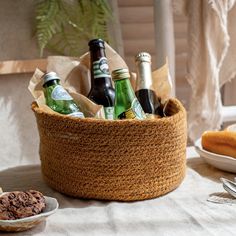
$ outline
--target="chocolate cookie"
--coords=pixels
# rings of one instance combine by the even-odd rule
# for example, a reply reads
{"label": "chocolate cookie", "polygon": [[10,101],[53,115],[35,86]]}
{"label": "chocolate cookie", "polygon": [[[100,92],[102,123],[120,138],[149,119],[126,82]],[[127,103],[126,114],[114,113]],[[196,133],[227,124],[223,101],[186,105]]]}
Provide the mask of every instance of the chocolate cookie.
{"label": "chocolate cookie", "polygon": [[0,197],[0,220],[11,220],[18,219],[35,215],[41,213],[43,209],[44,209],[46,205],[45,203],[45,199],[42,193],[39,192],[34,190],[31,190],[27,191],[17,191],[5,193],[1,196]]}

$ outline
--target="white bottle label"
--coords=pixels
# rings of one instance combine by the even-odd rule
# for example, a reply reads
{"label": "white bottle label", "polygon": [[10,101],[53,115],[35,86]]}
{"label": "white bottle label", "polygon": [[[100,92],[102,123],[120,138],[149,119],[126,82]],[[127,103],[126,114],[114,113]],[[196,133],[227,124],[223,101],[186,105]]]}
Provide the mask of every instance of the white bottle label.
{"label": "white bottle label", "polygon": [[109,120],[113,120],[114,118],[114,107],[104,107],[105,117],[105,118]]}
{"label": "white bottle label", "polygon": [[61,85],[57,85],[53,90],[51,94],[51,98],[55,100],[73,100],[73,99],[70,95]]}
{"label": "white bottle label", "polygon": [[104,77],[108,77],[110,78],[111,76],[109,72],[108,61],[107,63],[107,58],[103,57],[98,60],[99,61],[94,61],[93,63],[93,67],[94,79]]}
{"label": "white bottle label", "polygon": [[85,118],[83,113],[81,112],[73,112],[75,113],[68,114],[68,116],[81,118]]}

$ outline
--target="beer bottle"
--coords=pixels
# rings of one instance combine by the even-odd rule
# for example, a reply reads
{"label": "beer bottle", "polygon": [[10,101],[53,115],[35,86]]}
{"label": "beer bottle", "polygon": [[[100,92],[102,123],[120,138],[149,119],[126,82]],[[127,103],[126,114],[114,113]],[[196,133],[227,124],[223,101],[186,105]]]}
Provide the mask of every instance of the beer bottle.
{"label": "beer bottle", "polygon": [[160,105],[159,101],[152,87],[152,79],[151,62],[151,58],[150,54],[145,52],[140,52],[142,53],[137,54],[135,58],[136,67],[137,73],[137,77],[135,93],[145,113],[155,114],[155,111]]}
{"label": "beer bottle", "polygon": [[59,113],[81,118],[84,118],[84,114],[80,111],[77,105],[74,101],[72,97],[70,95],[60,84],[60,79],[56,73],[54,72],[50,72],[46,74],[45,74],[43,78],[44,82],[43,85],[44,89],[44,93],[46,101],[46,104],[53,110]]}
{"label": "beer bottle", "polygon": [[112,72],[112,77],[115,83],[115,99],[114,118],[117,119],[139,119],[141,120],[146,118],[146,116],[139,102],[136,97],[134,92],[131,86],[130,79],[129,81],[130,75],[128,69],[117,69]]}
{"label": "beer bottle", "polygon": [[87,97],[99,105],[103,105],[106,119],[112,120],[113,118],[114,108],[115,92],[112,83],[105,51],[104,41],[101,39],[94,39],[89,42],[90,55],[91,67],[91,89]]}

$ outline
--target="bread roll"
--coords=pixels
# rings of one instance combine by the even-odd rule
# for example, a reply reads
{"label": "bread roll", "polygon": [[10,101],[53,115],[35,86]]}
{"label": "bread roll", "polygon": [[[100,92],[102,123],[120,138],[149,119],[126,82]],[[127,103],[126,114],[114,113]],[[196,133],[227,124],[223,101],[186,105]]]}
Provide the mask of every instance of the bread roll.
{"label": "bread roll", "polygon": [[202,146],[205,150],[218,154],[230,156],[236,158],[236,132],[234,131],[230,131],[224,130],[226,131],[208,131],[202,134]]}

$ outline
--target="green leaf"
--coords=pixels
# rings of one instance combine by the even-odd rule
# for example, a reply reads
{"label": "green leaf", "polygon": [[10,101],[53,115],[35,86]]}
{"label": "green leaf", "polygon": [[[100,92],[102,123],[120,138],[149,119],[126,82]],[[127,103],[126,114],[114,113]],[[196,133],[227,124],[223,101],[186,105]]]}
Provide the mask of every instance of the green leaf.
{"label": "green leaf", "polygon": [[107,26],[109,21],[112,20],[112,12],[106,0],[41,0],[36,7],[36,34],[41,57],[45,48],[49,48],[52,51],[59,54],[71,56],[77,56],[86,51],[88,47],[87,44],[90,39],[95,38],[102,38],[107,41],[109,40]]}

